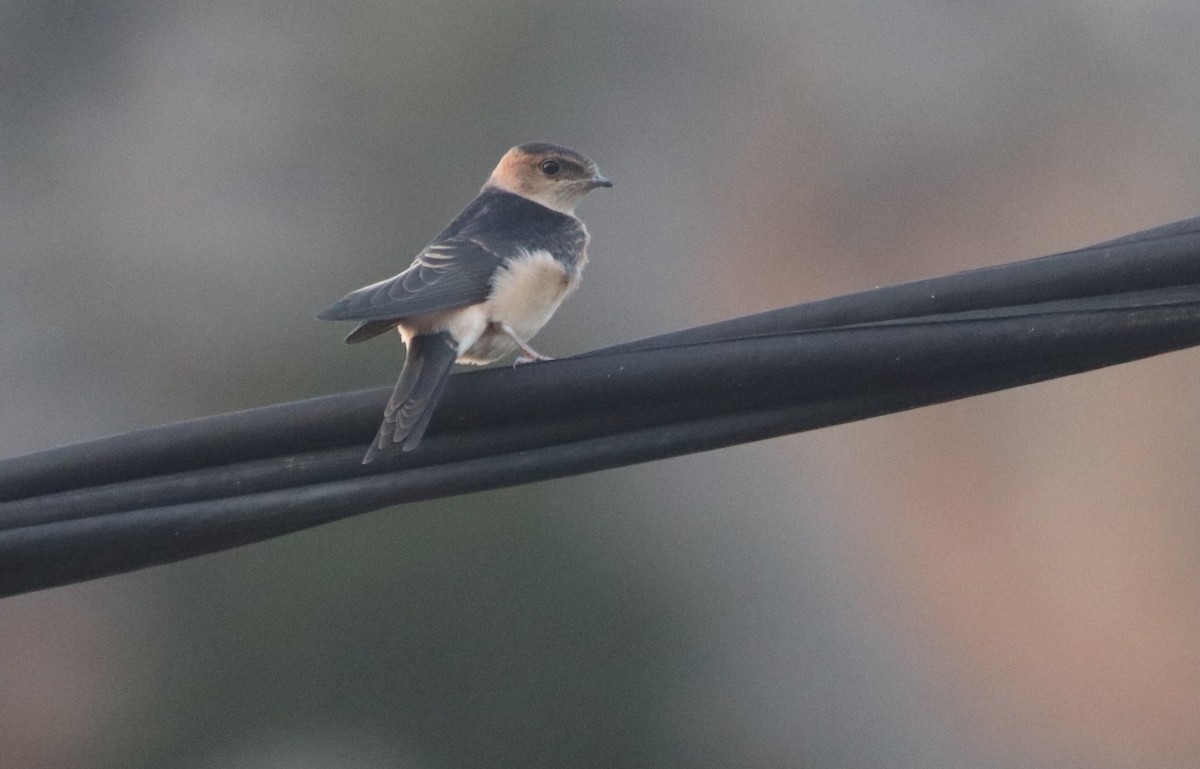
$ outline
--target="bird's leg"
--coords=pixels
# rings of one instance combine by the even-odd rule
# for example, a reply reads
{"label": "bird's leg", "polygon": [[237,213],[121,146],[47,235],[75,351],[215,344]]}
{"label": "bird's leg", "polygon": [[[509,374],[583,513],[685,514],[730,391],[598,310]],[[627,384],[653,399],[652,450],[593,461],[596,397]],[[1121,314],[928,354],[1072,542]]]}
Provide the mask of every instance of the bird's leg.
{"label": "bird's leg", "polygon": [[537,361],[549,361],[554,359],[538,353],[516,334],[509,324],[505,323],[499,323],[498,325],[501,331],[511,339],[523,351],[524,355],[518,357],[514,362],[514,367],[520,365]]}

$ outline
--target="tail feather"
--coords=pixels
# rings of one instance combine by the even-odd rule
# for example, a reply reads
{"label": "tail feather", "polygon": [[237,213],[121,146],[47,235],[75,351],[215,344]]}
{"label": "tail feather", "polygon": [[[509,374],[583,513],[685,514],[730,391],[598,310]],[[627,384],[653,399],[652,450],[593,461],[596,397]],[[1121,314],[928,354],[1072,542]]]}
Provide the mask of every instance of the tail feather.
{"label": "tail feather", "polygon": [[443,333],[416,336],[410,340],[406,360],[395,389],[385,409],[383,421],[374,441],[363,459],[363,465],[371,462],[377,454],[394,444],[402,444],[401,449],[407,451],[416,448],[420,442],[443,392],[453,364],[458,356],[451,334]]}

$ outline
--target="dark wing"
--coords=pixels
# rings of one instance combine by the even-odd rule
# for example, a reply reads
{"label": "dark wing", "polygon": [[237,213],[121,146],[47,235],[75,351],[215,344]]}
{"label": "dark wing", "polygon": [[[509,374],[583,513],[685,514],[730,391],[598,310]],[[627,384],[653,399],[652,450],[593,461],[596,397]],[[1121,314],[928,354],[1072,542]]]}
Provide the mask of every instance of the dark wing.
{"label": "dark wing", "polygon": [[400,319],[386,319],[384,320],[369,320],[360,322],[344,339],[345,344],[355,344],[376,337],[397,327]]}
{"label": "dark wing", "polygon": [[[353,291],[321,312],[317,317],[326,320],[396,321],[416,315],[464,306],[484,301],[490,293],[492,276],[500,263],[500,257],[474,240],[450,239],[433,243],[420,253],[410,267],[393,278]],[[384,331],[391,325],[379,327]]]}

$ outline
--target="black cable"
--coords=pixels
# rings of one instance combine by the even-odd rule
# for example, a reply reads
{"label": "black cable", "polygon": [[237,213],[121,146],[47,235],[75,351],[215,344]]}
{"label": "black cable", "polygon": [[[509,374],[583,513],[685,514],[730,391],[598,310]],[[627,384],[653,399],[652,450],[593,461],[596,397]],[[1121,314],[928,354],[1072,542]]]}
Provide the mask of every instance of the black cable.
{"label": "black cable", "polygon": [[0,596],[142,568],[248,543],[393,504],[494,488],[695,452],[888,413],[1065,375],[1200,344],[1200,219],[1191,219],[1078,251],[829,299],[634,342],[568,359],[511,369],[497,368],[453,376],[423,445],[415,452],[384,454],[365,468],[359,460],[376,427],[388,389],[334,395],[142,430],[0,462]]}

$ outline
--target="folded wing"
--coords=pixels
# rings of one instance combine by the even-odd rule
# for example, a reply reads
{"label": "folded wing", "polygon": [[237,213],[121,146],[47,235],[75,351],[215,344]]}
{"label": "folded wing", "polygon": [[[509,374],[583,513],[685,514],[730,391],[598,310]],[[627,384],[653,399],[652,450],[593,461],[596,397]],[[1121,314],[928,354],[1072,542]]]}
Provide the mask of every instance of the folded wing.
{"label": "folded wing", "polygon": [[491,290],[491,280],[501,261],[499,256],[474,239],[452,239],[432,244],[419,254],[409,268],[394,277],[353,291],[321,312],[318,317],[324,320],[357,320],[364,321],[345,339],[349,343],[361,341],[388,330],[407,317],[474,304],[486,300]]}

